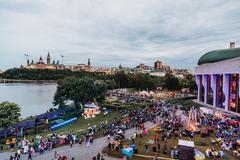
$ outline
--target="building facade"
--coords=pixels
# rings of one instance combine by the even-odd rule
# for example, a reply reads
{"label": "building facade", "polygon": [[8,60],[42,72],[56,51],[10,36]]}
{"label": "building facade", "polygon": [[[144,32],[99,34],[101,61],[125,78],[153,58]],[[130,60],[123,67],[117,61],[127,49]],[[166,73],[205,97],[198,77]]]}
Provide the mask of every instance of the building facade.
{"label": "building facade", "polygon": [[65,69],[65,66],[64,65],[59,63],[59,61],[54,61],[54,59],[51,63],[51,57],[49,51],[46,59],[46,64],[44,61],[41,55],[39,59],[39,60],[35,62],[32,59],[31,63],[28,59],[27,62],[27,66],[23,68],[32,69],[47,69],[54,70],[61,69]]}
{"label": "building facade", "polygon": [[240,48],[235,48],[235,43],[230,43],[230,49],[224,49],[211,51],[205,54],[199,59],[198,64],[195,68],[196,83],[198,90],[197,100],[206,104],[212,105],[214,107],[224,109],[225,111],[229,111],[233,112],[240,113],[240,90],[239,86],[240,82]]}
{"label": "building facade", "polygon": [[160,61],[156,61],[154,64],[154,70],[157,71],[168,73],[171,71],[171,67],[168,65],[164,64]]}

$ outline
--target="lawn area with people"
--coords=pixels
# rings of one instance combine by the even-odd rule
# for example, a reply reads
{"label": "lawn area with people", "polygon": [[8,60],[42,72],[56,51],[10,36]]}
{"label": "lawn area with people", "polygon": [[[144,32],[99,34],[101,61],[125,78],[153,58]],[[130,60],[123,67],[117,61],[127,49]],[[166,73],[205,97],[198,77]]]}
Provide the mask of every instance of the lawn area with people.
{"label": "lawn area with people", "polygon": [[[88,131],[88,127],[91,125],[92,126],[96,125],[97,132],[96,132],[95,136],[98,137],[102,136],[103,132],[103,129],[100,128],[99,123],[105,121],[110,121],[114,118],[118,118],[117,119],[121,116],[120,115],[117,111],[113,111],[105,115],[103,114],[105,113],[101,113],[95,117],[86,119],[82,116],[79,118],[78,118],[76,122],[63,127],[56,130],[45,130],[43,126],[38,126],[37,129],[38,133],[34,133],[34,129],[32,129],[28,130],[25,134],[25,138],[30,140],[35,139],[40,136],[43,137],[47,137],[49,134],[60,133],[64,135],[64,134],[68,134],[71,132],[75,133],[79,135],[83,135]],[[0,141],[4,142],[1,144],[4,144],[6,140],[4,138]],[[8,145],[4,145],[5,149]]]}
{"label": "lawn area with people", "polygon": [[[132,138],[122,140],[116,139],[110,144],[104,148],[104,152],[108,155],[119,158],[126,157],[133,157],[133,159],[148,159],[150,155],[152,159],[156,156],[168,158],[179,159],[179,156],[184,154],[188,156],[192,154],[198,158],[209,159],[238,159],[239,157],[240,146],[239,135],[239,120],[235,117],[231,117],[231,115],[227,115],[217,116],[221,113],[212,114],[206,113],[206,108],[197,108],[191,107],[189,111],[180,110],[180,107],[172,106],[169,104],[160,104],[157,108],[157,116],[153,122],[157,124],[157,127],[152,128],[148,128],[141,124],[135,126],[137,130],[131,137]],[[191,153],[186,151],[187,147],[192,149]],[[180,149],[183,145],[185,147],[184,152]],[[140,158],[137,154],[145,156],[145,158]],[[184,145],[179,141],[184,141]],[[190,143],[190,146],[186,146]]]}
{"label": "lawn area with people", "polygon": [[[124,148],[125,147],[135,144],[137,147],[137,154],[139,154],[149,156],[153,156],[153,158],[156,154],[158,157],[171,158],[171,149],[175,149],[178,145],[178,140],[179,138],[174,136],[170,138],[167,138],[167,141],[165,142],[161,140],[159,142],[160,146],[160,150],[158,147],[158,143],[156,143],[156,152],[152,151],[154,150],[153,144],[156,137],[161,139],[161,136],[159,136],[158,131],[161,128],[159,126],[149,130],[147,135],[142,135],[142,137],[139,133],[134,140],[134,143],[132,139],[124,140],[122,143]],[[200,134],[198,135],[193,136],[195,137],[190,138],[186,136],[182,136],[181,139],[186,140],[190,140],[195,142],[195,148],[203,153],[209,148],[213,148],[218,151],[221,149],[221,146],[217,144],[211,144],[211,142],[214,138],[213,134],[207,137],[203,137],[202,138]],[[121,158],[123,155],[119,152],[114,150],[109,152],[107,148],[107,146],[104,151],[104,152],[115,157]],[[230,152],[225,152],[227,157],[232,160],[237,159],[235,160],[239,159]],[[150,159],[150,158],[134,156],[133,159],[136,160],[143,160]],[[164,153],[164,148],[166,144],[166,153]],[[206,127],[203,127],[202,130],[206,130]],[[207,160],[212,158],[206,158]],[[146,147],[146,143],[147,145],[149,147]]]}
{"label": "lawn area with people", "polygon": [[105,115],[102,113],[101,113],[95,117],[94,118],[90,118],[86,119],[82,116],[79,118],[78,118],[76,122],[68,125],[68,126],[63,127],[56,130],[43,132],[35,134],[30,134],[25,137],[30,139],[36,136],[36,135],[40,135],[44,136],[49,134],[57,132],[60,133],[70,133],[68,132],[72,131],[76,133],[83,133],[87,132],[89,125],[94,125],[98,126],[101,121],[109,121],[113,119],[114,117],[119,118],[120,115],[119,114],[117,111],[113,111]]}

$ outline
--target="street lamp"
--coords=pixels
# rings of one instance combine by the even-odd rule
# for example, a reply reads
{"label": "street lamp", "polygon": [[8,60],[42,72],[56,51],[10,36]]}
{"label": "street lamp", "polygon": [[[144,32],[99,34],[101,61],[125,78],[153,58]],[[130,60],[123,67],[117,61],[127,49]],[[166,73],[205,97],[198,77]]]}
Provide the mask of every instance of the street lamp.
{"label": "street lamp", "polygon": [[62,55],[60,55],[62,62],[61,62],[63,66],[63,60],[64,56]]}
{"label": "street lamp", "polygon": [[27,66],[29,62],[28,60],[29,54],[24,54],[24,57],[25,55],[27,62]]}

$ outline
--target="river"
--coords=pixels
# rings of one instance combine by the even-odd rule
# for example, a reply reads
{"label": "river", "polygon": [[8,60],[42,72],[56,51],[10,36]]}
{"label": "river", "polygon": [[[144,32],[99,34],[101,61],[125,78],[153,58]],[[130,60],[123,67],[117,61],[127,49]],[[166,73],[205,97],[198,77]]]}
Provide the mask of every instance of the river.
{"label": "river", "polygon": [[39,84],[19,83],[0,83],[0,102],[4,101],[8,101],[16,103],[20,105],[21,109],[21,118],[25,118],[31,116],[37,115],[45,112],[50,109],[49,108],[53,107],[52,103],[53,101],[54,94],[56,90],[56,84]]}

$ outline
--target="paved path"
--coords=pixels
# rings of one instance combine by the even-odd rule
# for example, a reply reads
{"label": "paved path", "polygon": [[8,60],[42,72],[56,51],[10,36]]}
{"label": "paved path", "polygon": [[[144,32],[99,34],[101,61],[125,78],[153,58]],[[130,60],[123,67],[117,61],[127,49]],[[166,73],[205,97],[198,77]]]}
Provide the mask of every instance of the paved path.
{"label": "paved path", "polygon": [[[74,144],[72,148],[69,146],[65,146],[54,149],[50,151],[45,151],[44,154],[40,155],[39,153],[35,153],[37,154],[33,156],[33,160],[52,160],[54,157],[54,151],[58,151],[56,152],[61,155],[65,155],[69,157],[75,157],[75,160],[92,160],[92,157],[97,155],[99,153],[97,152],[102,152],[103,148],[105,148],[106,147],[108,143],[107,136],[100,138],[94,140],[93,146],[89,147],[85,147],[87,146],[83,144],[82,145],[76,144]],[[9,158],[11,154],[14,155],[14,153],[6,152],[2,153],[0,153],[0,160],[8,160],[11,158]],[[126,138],[130,138],[133,134],[133,133],[138,132],[135,128],[130,128],[132,129],[126,130],[125,135]],[[155,124],[154,126],[154,124],[150,122],[146,122],[145,125],[146,128],[152,128],[157,125]],[[105,160],[117,160],[117,159],[104,156]],[[27,155],[22,155],[21,160],[27,160]]]}

